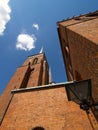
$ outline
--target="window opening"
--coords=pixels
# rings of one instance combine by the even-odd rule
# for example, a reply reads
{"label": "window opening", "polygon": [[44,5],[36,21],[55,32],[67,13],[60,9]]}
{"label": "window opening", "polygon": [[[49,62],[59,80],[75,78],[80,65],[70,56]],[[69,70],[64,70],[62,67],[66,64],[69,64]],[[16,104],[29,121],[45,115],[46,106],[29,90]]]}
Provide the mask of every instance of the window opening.
{"label": "window opening", "polygon": [[38,58],[35,58],[33,62],[33,66],[35,64],[37,64],[38,60]]}

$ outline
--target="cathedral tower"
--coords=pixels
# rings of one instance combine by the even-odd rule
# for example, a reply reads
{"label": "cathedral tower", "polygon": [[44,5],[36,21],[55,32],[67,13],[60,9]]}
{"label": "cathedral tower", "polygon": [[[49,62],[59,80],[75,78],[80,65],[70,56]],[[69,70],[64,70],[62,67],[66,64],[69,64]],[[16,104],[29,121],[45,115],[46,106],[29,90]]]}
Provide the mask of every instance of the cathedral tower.
{"label": "cathedral tower", "polygon": [[36,86],[45,85],[49,83],[49,73],[48,64],[44,53],[38,53],[40,54],[33,55],[28,57],[27,59],[22,66],[18,67],[15,73],[8,84],[1,96],[0,101],[0,119],[1,121],[5,113],[10,101],[12,97],[11,92],[13,89],[17,89],[31,87]]}

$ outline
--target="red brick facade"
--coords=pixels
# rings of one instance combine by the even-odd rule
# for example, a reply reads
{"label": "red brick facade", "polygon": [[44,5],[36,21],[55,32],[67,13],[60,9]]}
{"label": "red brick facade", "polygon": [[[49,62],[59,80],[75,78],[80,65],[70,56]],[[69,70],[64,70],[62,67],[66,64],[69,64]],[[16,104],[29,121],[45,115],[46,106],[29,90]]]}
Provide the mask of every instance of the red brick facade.
{"label": "red brick facade", "polygon": [[[71,19],[59,22],[58,23],[58,29],[61,46],[64,60],[65,63],[68,80],[80,80],[91,79],[92,81],[92,92],[93,100],[97,102],[98,102],[98,11],[96,11],[96,12],[73,18]],[[97,112],[98,114],[98,111]]]}
{"label": "red brick facade", "polygon": [[[3,120],[0,130],[33,130],[33,128],[37,127],[41,127],[45,129],[46,130],[77,130],[75,129],[82,130],[92,130],[90,123],[86,114],[83,110],[80,110],[79,106],[72,102],[68,102],[66,94],[65,85],[65,84],[56,85],[50,85],[33,88],[30,88],[30,90],[25,90],[27,89],[21,90],[17,90],[13,92],[13,97],[10,105]],[[40,129],[39,129],[37,130],[42,130]]]}

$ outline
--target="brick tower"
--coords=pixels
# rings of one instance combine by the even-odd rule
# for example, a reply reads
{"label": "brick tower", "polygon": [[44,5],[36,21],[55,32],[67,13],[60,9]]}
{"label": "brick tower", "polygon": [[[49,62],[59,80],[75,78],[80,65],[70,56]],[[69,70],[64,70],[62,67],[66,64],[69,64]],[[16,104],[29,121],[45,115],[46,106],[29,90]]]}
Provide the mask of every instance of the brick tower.
{"label": "brick tower", "polygon": [[32,55],[34,56],[29,56],[22,66],[19,67],[8,84],[0,98],[0,130],[77,130],[75,129],[82,130],[93,130],[92,124],[88,118],[88,116],[85,111],[81,110],[79,106],[73,102],[69,102],[67,98],[66,89],[66,83],[67,82],[55,84],[57,83],[50,83],[49,85],[49,73],[48,64],[44,53],[40,53],[42,54]]}
{"label": "brick tower", "polygon": [[11,92],[13,89],[17,89],[30,87],[44,85],[49,83],[49,79],[48,64],[46,60],[45,54],[44,53],[40,53],[40,54],[29,56],[22,66],[18,67],[18,68],[10,81],[2,94],[0,100],[0,120],[1,122],[6,111],[10,101],[12,97]]}
{"label": "brick tower", "polygon": [[[98,11],[87,14],[83,15],[82,15],[58,22],[58,31],[60,42],[64,60],[68,80],[78,80],[91,79],[92,81],[92,94],[94,102],[98,102]],[[98,109],[93,110],[96,114],[97,120],[98,118]]]}

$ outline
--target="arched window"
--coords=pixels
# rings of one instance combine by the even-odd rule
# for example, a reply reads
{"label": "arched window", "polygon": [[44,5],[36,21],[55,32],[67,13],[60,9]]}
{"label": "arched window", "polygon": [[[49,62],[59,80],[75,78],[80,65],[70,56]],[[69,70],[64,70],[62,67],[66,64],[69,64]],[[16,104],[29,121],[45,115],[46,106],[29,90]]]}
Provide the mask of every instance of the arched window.
{"label": "arched window", "polygon": [[35,58],[33,62],[33,66],[35,64],[37,64],[38,60],[38,58]]}
{"label": "arched window", "polygon": [[31,130],[46,130],[42,127],[36,127]]}

